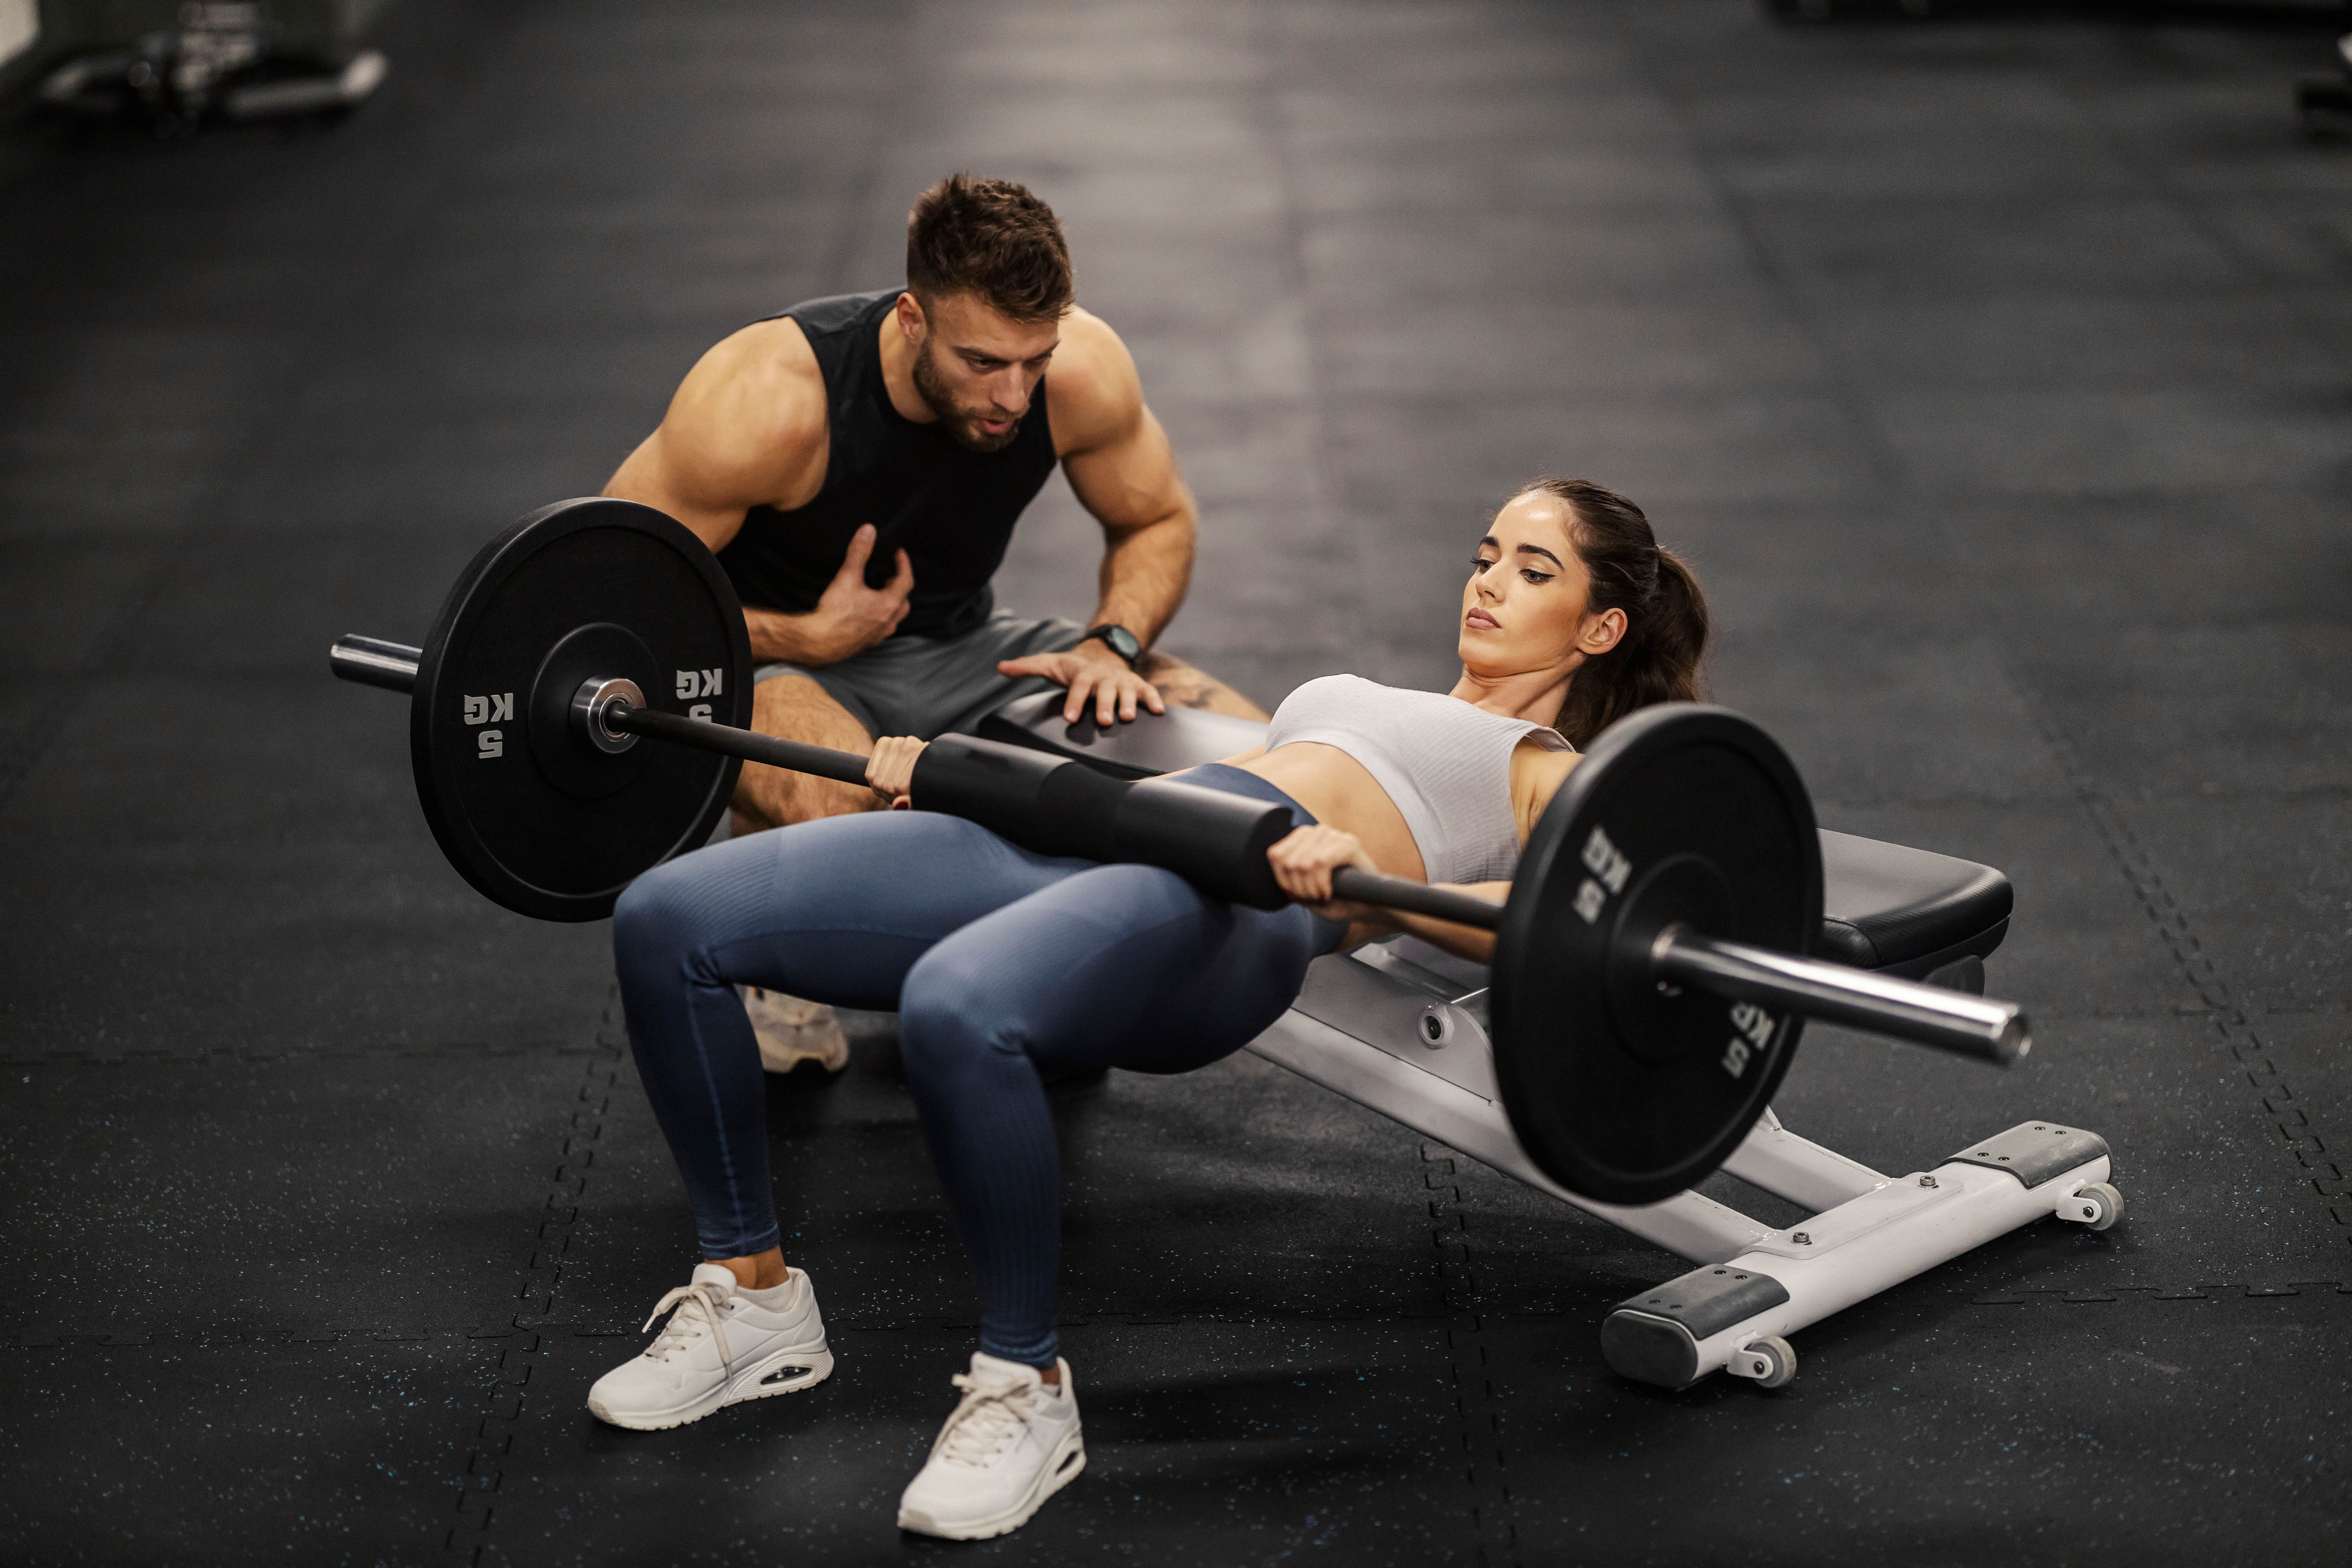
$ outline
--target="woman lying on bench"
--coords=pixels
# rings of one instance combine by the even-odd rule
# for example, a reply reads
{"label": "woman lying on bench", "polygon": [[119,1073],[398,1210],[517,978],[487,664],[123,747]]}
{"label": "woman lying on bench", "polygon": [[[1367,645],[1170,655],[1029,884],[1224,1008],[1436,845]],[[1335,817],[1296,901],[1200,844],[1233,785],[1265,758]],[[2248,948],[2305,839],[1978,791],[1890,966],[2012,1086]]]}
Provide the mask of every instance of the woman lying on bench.
{"label": "woman lying on bench", "polygon": [[[1708,618],[1697,581],[1629,500],[1583,481],[1543,479],[1513,497],[1476,544],[1458,612],[1461,678],[1449,695],[1395,689],[1345,675],[1306,682],[1279,707],[1262,748],[1176,776],[1289,808],[1298,826],[1270,851],[1279,881],[1300,902],[1273,913],[1216,902],[1170,870],[1037,856],[962,818],[919,812],[830,817],[728,842],[655,868],[623,895],[614,919],[619,975],[637,1068],[695,1206],[703,1264],[656,1309],[677,1310],[649,1349],[596,1383],[589,1407],[604,1420],[635,1428],[676,1426],[735,1402],[810,1386],[832,1368],[810,1281],[783,1262],[767,1159],[764,1075],[737,984],[856,1008],[896,1009],[908,1081],[982,1292],[980,1349],[955,1384],[966,1392],[900,1504],[903,1529],[974,1539],[1014,1529],[1084,1466],[1075,1388],[1055,1336],[1060,1195],[1055,1134],[1040,1075],[1118,1067],[1160,1073],[1195,1069],[1238,1051],[1283,1015],[1316,956],[1405,927],[1484,960],[1487,934],[1329,901],[1331,871],[1349,864],[1502,896],[1525,841],[1592,734],[1643,704],[1692,699]],[[868,782],[902,806],[919,741],[879,741]]]}

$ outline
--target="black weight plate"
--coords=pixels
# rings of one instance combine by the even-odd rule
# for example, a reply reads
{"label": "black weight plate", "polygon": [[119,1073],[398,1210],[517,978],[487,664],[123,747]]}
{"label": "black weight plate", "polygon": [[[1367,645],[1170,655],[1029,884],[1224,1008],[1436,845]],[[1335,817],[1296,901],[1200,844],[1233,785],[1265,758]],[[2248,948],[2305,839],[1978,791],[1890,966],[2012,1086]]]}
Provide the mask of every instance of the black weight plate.
{"label": "black weight plate", "polygon": [[1792,1057],[1802,1022],[1696,990],[1662,994],[1647,974],[1648,944],[1664,924],[1678,921],[1707,935],[1804,954],[1820,925],[1822,890],[1819,840],[1810,798],[1786,753],[1755,723],[1721,708],[1673,703],[1642,710],[1598,736],[1529,838],[1498,932],[1493,997],[1496,1066],[1504,1105],[1519,1141],[1540,1169],[1570,1190],[1612,1204],[1654,1203],[1692,1186],[1720,1165],[1768,1105]]}
{"label": "black weight plate", "polygon": [[591,498],[562,502],[531,514],[482,550],[454,586],[423,648],[412,706],[412,762],[425,814],[447,858],[485,896],[524,915],[561,921],[602,919],[636,875],[705,841],[728,802],[740,763],[735,760],[647,740],[613,758],[570,736],[550,694],[595,674],[635,679],[651,708],[743,725],[751,713],[751,653],[740,605],[722,569],[695,534],[657,510],[633,502]]}

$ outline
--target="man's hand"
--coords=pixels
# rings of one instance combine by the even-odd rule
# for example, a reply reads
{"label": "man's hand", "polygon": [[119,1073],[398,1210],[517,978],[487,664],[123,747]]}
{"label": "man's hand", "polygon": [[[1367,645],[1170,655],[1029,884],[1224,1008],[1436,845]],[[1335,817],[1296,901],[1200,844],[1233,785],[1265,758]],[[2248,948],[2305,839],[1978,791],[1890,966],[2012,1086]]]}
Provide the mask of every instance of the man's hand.
{"label": "man's hand", "polygon": [[1332,872],[1344,866],[1377,872],[1379,868],[1354,836],[1322,824],[1294,829],[1269,848],[1266,855],[1277,881],[1286,894],[1325,918],[1349,923],[1391,924],[1387,910],[1332,898]]}
{"label": "man's hand", "polygon": [[1092,696],[1099,726],[1108,728],[1115,721],[1132,721],[1138,716],[1139,703],[1156,714],[1166,713],[1165,702],[1157,688],[1129,668],[1124,660],[1097,638],[1089,638],[1070,651],[1040,655],[999,662],[999,672],[1008,676],[1041,676],[1068,688],[1063,716],[1066,722],[1076,723]]}
{"label": "man's hand", "polygon": [[867,587],[865,573],[877,539],[877,530],[868,523],[860,527],[847,544],[842,564],[824,591],[814,610],[803,616],[773,617],[795,646],[788,656],[790,662],[820,665],[839,662],[889,637],[906,616],[914,578],[907,551],[897,551],[897,574],[879,590]]}
{"label": "man's hand", "polygon": [[890,801],[890,809],[909,809],[911,776],[917,759],[929,743],[910,737],[887,737],[877,740],[865,775],[872,791]]}

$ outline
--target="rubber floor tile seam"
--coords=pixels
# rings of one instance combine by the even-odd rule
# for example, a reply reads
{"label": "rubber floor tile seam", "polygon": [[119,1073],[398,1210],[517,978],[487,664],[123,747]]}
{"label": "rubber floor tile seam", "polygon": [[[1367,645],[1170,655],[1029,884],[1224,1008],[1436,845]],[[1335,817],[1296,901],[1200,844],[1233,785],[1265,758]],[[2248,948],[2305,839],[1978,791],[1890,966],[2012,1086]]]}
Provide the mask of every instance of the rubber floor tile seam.
{"label": "rubber floor tile seam", "polygon": [[1493,1568],[1515,1568],[1518,1562],[1517,1531],[1500,1423],[1501,1402],[1495,1388],[1460,1190],[1454,1181],[1458,1155],[1441,1145],[1424,1142],[1420,1148],[1441,1289],[1447,1309],[1447,1357],[1480,1562]]}
{"label": "rubber floor tile seam", "polygon": [[2118,1306],[2181,1302],[2210,1307],[2239,1308],[2246,1304],[2309,1300],[2327,1301],[2352,1311],[2352,1283],[2331,1281],[2298,1281],[2282,1284],[2242,1283],[2171,1285],[2135,1283],[2092,1286],[2023,1286],[1977,1294],[1970,1299],[1970,1305],[1993,1307]]}
{"label": "rubber floor tile seam", "polygon": [[2347,1244],[2352,1241],[2352,1182],[2271,1058],[2270,1051],[2195,929],[2188,911],[2168,889],[2149,850],[2100,788],[2071,738],[2054,721],[2031,684],[2012,667],[2009,676],[2077,800],[2179,969],[2206,1007],[2221,1047],[2240,1065],[2287,1152],[2301,1168],[2302,1182],[2322,1202]]}
{"label": "rubber floor tile seam", "polygon": [[557,1327],[554,1317],[567,1252],[617,1079],[625,1038],[616,988],[609,995],[547,1193],[535,1247],[522,1274],[512,1327],[522,1334],[522,1342],[504,1349],[487,1407],[477,1424],[474,1445],[457,1479],[457,1521],[448,1527],[443,1544],[448,1552],[471,1564],[481,1562],[513,1437],[521,1421],[530,1377],[542,1332]]}

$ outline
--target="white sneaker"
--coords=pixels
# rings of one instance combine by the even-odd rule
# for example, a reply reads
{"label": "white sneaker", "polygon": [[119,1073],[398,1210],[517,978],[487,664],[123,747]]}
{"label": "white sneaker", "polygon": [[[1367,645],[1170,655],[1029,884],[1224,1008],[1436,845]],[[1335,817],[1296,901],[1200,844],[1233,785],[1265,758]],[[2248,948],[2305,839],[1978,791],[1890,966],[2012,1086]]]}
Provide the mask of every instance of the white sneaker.
{"label": "white sneaker", "polygon": [[827,1378],[834,1367],[810,1279],[798,1269],[775,1291],[745,1291],[723,1265],[704,1262],[695,1268],[690,1284],[667,1293],[645,1325],[675,1308],[667,1323],[643,1353],[605,1374],[593,1385],[587,1403],[592,1413],[607,1423],[641,1431],[668,1428],[694,1421],[727,1405],[805,1389]]}
{"label": "white sneaker", "polygon": [[850,1047],[843,1026],[832,1007],[757,987],[737,986],[759,1046],[763,1067],[770,1073],[788,1073],[803,1061],[816,1061],[829,1072],[838,1073],[847,1067]]}
{"label": "white sneaker", "polygon": [[1066,1360],[1058,1362],[1060,1386],[1045,1386],[1036,1368],[975,1352],[970,1373],[952,1378],[965,1396],[940,1430],[926,1465],[902,1494],[898,1523],[902,1530],[950,1539],[980,1540],[1004,1534],[1027,1522],[1044,1502],[1084,1470],[1086,1460],[1073,1375]]}

